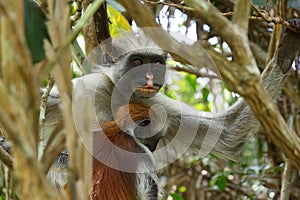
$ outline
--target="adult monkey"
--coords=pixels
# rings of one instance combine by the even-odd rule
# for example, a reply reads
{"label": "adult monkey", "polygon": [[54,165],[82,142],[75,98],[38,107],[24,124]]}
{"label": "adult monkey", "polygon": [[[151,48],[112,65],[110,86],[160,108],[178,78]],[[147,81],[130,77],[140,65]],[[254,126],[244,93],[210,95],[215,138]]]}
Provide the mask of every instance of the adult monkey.
{"label": "adult monkey", "polygon": [[[97,116],[100,121],[112,121],[114,111],[117,107],[130,102],[140,102],[150,106],[158,104],[165,109],[167,116],[164,126],[159,130],[157,134],[147,138],[142,138],[143,143],[151,150],[156,149],[156,141],[160,139],[162,143],[169,144],[183,124],[187,133],[177,138],[177,142],[168,147],[176,149],[173,152],[177,153],[179,148],[180,153],[185,152],[186,148],[180,150],[181,146],[190,145],[188,150],[198,154],[203,145],[212,148],[212,152],[217,154],[224,158],[234,158],[240,151],[249,135],[255,133],[259,130],[260,126],[249,107],[244,100],[240,100],[226,112],[214,114],[208,116],[184,104],[179,107],[177,102],[158,92],[164,82],[165,58],[165,54],[154,44],[146,38],[130,38],[126,37],[119,40],[115,45],[122,44],[120,53],[115,54],[117,58],[103,71],[84,76],[78,79],[83,81],[86,85],[87,90],[86,95],[94,96],[95,100],[94,104]],[[278,48],[273,59],[268,64],[262,75],[263,84],[270,95],[275,99],[278,97],[285,75],[289,69],[296,54],[299,50],[300,46],[300,20],[292,20],[291,25],[295,27],[299,32],[294,32],[290,30],[285,30]],[[58,93],[55,89],[51,94],[47,106],[47,111],[45,127],[46,131],[53,129],[60,120],[58,107],[59,101]],[[196,131],[196,136],[191,144],[185,144],[185,140]],[[214,133],[220,133],[218,141],[214,141]],[[126,76],[130,72],[133,76]],[[208,141],[204,139],[211,136]]]}

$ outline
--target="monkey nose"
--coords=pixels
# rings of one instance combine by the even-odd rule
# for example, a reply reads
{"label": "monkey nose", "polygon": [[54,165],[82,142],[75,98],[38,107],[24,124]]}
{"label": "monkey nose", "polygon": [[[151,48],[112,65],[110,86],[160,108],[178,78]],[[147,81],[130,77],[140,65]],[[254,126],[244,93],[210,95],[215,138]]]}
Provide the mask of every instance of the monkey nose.
{"label": "monkey nose", "polygon": [[153,87],[153,74],[149,73],[146,74],[147,81],[147,85],[151,87]]}

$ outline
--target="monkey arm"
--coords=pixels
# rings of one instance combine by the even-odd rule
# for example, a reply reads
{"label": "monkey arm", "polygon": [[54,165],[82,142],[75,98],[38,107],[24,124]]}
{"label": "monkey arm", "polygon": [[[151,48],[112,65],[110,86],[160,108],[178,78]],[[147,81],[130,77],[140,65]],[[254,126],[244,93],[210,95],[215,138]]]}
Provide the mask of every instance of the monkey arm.
{"label": "monkey arm", "polygon": [[[234,159],[240,152],[244,144],[250,135],[257,133],[260,128],[260,124],[253,114],[250,108],[243,99],[239,100],[236,104],[224,112],[215,114],[211,113],[209,117],[203,117],[206,115],[196,113],[193,108],[185,108],[179,111],[177,106],[167,106],[176,103],[166,97],[163,101],[165,105],[170,109],[169,113],[178,113],[182,112],[181,116],[184,116],[186,122],[188,127],[193,127],[192,124],[198,124],[197,135],[194,140],[189,149],[191,152],[205,156],[207,150],[211,149],[213,154],[214,153],[226,159]],[[261,76],[263,84],[269,94],[274,100],[278,99],[284,82],[285,74],[290,68],[293,60],[300,49],[300,33],[293,32],[287,29],[283,34],[279,47],[275,53],[274,57],[268,64]],[[180,124],[173,120],[174,121],[169,123],[164,134],[163,141],[166,145],[174,138]],[[291,23],[300,31],[300,20],[296,20]],[[183,141],[190,137],[186,135],[186,136],[178,139]],[[177,151],[179,144],[173,147]],[[177,115],[177,119],[181,118]]]}
{"label": "monkey arm", "polygon": [[[165,145],[170,144],[167,149],[166,155],[181,154],[188,151],[197,155],[204,156],[210,151],[223,158],[233,160],[240,152],[248,138],[250,136],[258,132],[260,126],[258,121],[253,114],[250,108],[244,100],[240,99],[234,106],[230,107],[227,111],[219,113],[206,113],[197,111],[193,108],[188,106],[181,102],[178,102],[169,98],[162,94],[160,94],[152,99],[150,104],[158,104],[163,105],[169,115],[165,126],[162,132],[163,137],[161,142]],[[262,75],[262,79],[266,88],[271,96],[275,99],[278,99],[285,75],[281,71],[279,67],[272,61],[266,70]],[[172,141],[176,141],[177,142],[169,143]]]}

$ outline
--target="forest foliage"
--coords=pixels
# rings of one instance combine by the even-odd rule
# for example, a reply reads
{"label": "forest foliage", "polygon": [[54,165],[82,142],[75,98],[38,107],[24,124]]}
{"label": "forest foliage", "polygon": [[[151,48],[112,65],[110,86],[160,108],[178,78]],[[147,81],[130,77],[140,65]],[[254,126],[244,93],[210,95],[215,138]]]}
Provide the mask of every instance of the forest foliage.
{"label": "forest foliage", "polygon": [[[76,129],[72,117],[72,90],[71,79],[88,73],[82,63],[92,47],[98,42],[96,36],[88,37],[87,31],[91,30],[92,18],[102,2],[98,1],[74,0],[63,1],[59,0],[12,0],[8,1],[0,0],[0,52],[1,69],[0,96],[1,94],[0,109],[1,113],[0,120],[2,136],[10,139],[13,146],[13,158],[0,148],[1,170],[0,199],[56,199],[54,190],[47,180],[46,175],[56,154],[66,146],[72,151],[69,182],[76,188],[78,199],[87,199],[89,194],[91,165],[87,152],[76,135]],[[202,158],[187,154],[160,172],[160,182],[164,186],[165,198],[178,200],[213,199],[300,199],[299,165],[293,163],[268,135],[264,129],[250,139],[236,162],[223,160],[213,155]],[[107,8],[109,32],[113,38],[123,31],[136,31],[137,27],[141,27],[153,23],[162,27],[169,32],[177,32],[195,41],[200,41],[206,51],[215,50],[221,58],[234,63],[238,62],[225,37],[218,32],[214,14],[232,22],[235,10],[243,7],[234,1],[226,0],[198,1],[204,5],[209,5],[208,12],[212,13],[212,22],[207,13],[199,11],[196,1],[173,1],[137,0],[127,1],[107,0]],[[169,70],[163,91],[168,97],[178,99],[201,111],[212,112],[221,112],[235,103],[242,94],[233,86],[237,83],[221,78],[204,67],[211,60],[218,64],[213,54],[207,54],[201,60],[209,60],[201,63],[199,68],[169,55],[167,62]],[[287,19],[300,18],[300,0],[275,1],[253,0],[236,0],[249,6],[249,13],[240,25],[247,23],[248,29],[245,35],[250,39],[247,45],[254,57],[261,73],[279,42],[283,28],[289,28]],[[63,99],[62,108],[68,134],[60,135],[53,133],[52,147],[41,150],[42,138],[39,134],[43,128],[43,115],[45,111],[45,102],[40,102],[39,87],[46,87],[49,92],[54,83],[57,84]],[[300,58],[298,53],[278,104],[279,111],[289,127],[296,135],[300,136]],[[143,26],[134,15],[140,15],[135,9],[143,10],[143,5],[152,11],[152,20],[144,15],[139,18],[144,19]],[[79,110],[84,110],[88,103],[78,99]],[[136,2],[132,8],[125,6],[131,2]],[[236,36],[232,29],[232,37]],[[89,121],[83,121],[83,126]],[[138,2],[142,2],[142,6]]]}

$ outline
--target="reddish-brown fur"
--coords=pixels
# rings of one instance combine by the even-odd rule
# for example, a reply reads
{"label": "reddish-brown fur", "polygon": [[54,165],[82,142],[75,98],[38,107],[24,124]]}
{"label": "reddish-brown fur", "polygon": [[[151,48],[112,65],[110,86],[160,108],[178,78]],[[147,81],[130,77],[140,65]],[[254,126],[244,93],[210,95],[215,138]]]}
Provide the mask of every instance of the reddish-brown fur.
{"label": "reddish-brown fur", "polygon": [[[94,159],[93,164],[93,173],[92,194],[94,200],[135,200],[137,194],[135,181],[136,179],[136,174],[121,171],[111,168],[100,162],[96,159]],[[119,126],[123,127],[129,123],[135,122],[144,119],[149,118],[149,108],[146,106],[138,104],[130,104],[119,108],[115,116],[115,121],[111,122],[103,122],[101,125],[103,132],[108,139],[115,145],[125,150],[137,153],[143,152],[136,142],[126,133],[121,130]],[[97,148],[97,139],[94,148]],[[131,117],[132,121],[129,119]]]}
{"label": "reddish-brown fur", "polygon": [[[137,198],[136,184],[135,183],[136,177],[136,173],[130,173],[116,170],[106,165],[94,158],[93,161],[93,169],[92,190],[92,194],[93,200],[136,200]],[[144,105],[138,104],[128,104],[130,105],[121,106],[118,110],[115,116],[115,121],[101,123],[102,132],[95,133],[94,138],[94,153],[98,154],[96,153],[100,143],[101,151],[105,150],[109,155],[112,149],[105,149],[112,147],[105,144],[98,136],[102,133],[115,145],[127,151],[138,153],[143,151],[139,145],[135,142],[131,136],[121,130],[120,127],[123,127],[129,123],[136,122],[140,120],[147,119],[149,118],[149,107]],[[68,195],[67,199],[71,200],[70,192],[66,184],[63,190]],[[61,194],[59,199],[63,199]]]}

